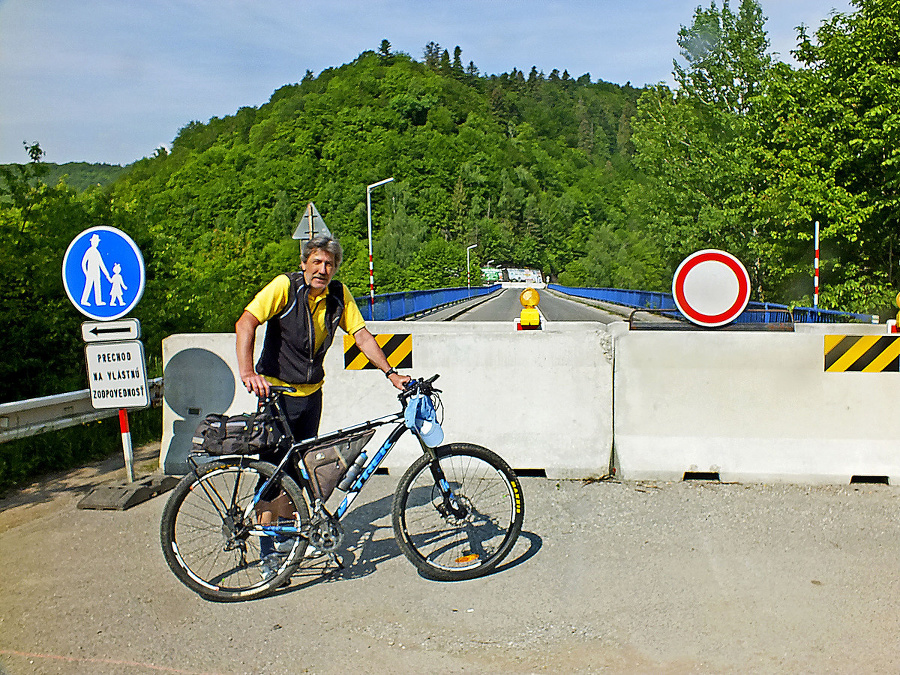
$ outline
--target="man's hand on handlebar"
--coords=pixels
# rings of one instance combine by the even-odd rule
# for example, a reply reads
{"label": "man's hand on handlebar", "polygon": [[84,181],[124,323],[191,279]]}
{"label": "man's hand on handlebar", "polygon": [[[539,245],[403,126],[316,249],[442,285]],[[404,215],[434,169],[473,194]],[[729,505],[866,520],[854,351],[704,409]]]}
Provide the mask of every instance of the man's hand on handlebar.
{"label": "man's hand on handlebar", "polygon": [[407,385],[411,381],[411,377],[407,375],[401,375],[395,372],[396,373],[392,373],[388,376],[390,381],[395,388],[401,391],[404,391]]}
{"label": "man's hand on handlebar", "polygon": [[428,395],[434,392],[441,392],[437,388],[433,387],[433,383],[440,376],[436,374],[426,380],[421,378],[417,379],[408,378],[404,385],[403,391],[398,398],[405,403],[408,398],[415,394],[423,394]]}

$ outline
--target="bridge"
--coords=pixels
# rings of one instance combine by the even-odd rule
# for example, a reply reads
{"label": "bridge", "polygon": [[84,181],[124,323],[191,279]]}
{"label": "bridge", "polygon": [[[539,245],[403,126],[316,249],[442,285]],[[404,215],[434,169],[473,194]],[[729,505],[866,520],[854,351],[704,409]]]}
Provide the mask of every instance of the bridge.
{"label": "bridge", "polygon": [[[895,452],[900,429],[891,405],[900,392],[894,337],[886,335],[886,326],[870,323],[806,323],[794,320],[790,310],[770,306],[791,318],[770,322],[727,330],[637,330],[634,308],[599,300],[570,298],[559,286],[541,290],[542,331],[515,331],[520,288],[473,289],[440,310],[415,308],[397,320],[379,320],[378,306],[369,329],[382,336],[402,336],[408,372],[419,377],[439,373],[446,413],[444,425],[446,439],[473,442],[494,448],[526,475],[584,479],[615,475],[627,479],[681,480],[687,478],[712,478],[728,481],[779,481],[809,483],[900,482],[900,453]],[[171,335],[163,344],[165,392],[161,465],[168,473],[182,473],[194,427],[209,412],[239,413],[256,405],[237,380],[233,334]],[[378,371],[349,369],[337,344],[326,357],[325,409],[320,429],[338,428],[394,411],[395,398]],[[876,351],[866,372],[855,372],[852,363],[838,373],[826,368],[826,354],[837,338],[842,335],[859,344],[848,353]],[[405,468],[420,451],[413,440],[405,438],[383,464],[391,473]],[[656,321],[673,322],[662,307]],[[829,317],[862,321],[868,317]]]}
{"label": "bridge", "polygon": [[[383,670],[537,671],[546,670],[641,672],[701,670],[896,672],[896,496],[890,488],[619,482],[587,483],[524,479],[527,529],[498,574],[461,585],[429,582],[399,560],[386,515],[402,461],[359,497],[346,520],[345,570],[324,578],[316,560],[275,596],[231,610],[195,597],[177,583],[158,554],[158,527],[164,499],[116,515],[75,509],[78,497],[51,485],[61,496],[55,504],[26,504],[0,513],[0,567],[8,583],[1,665],[24,672],[220,671],[341,672],[358,666],[362,654]],[[616,468],[622,476],[644,471],[719,469],[725,481],[739,468],[758,481],[762,452],[779,480],[802,481],[802,474],[789,472],[804,458],[821,472],[834,445],[847,464],[829,480],[892,474],[893,465],[876,466],[878,445],[894,444],[898,432],[888,406],[896,394],[896,373],[824,372],[825,333],[855,332],[878,343],[885,327],[860,324],[778,330],[633,330],[623,308],[621,320],[565,320],[554,313],[552,293],[542,291],[543,331],[514,331],[511,318],[467,320],[517,299],[518,288],[456,304],[453,322],[432,316],[371,323],[374,332],[412,335],[413,374],[442,373],[447,436],[492,445],[519,468],[582,477]],[[252,407],[230,373],[201,367],[234,357],[233,335],[173,336],[166,342],[166,399],[170,462],[177,463],[178,439],[204,406]],[[329,355],[325,428],[393,406],[393,393],[378,372],[346,370],[338,341]],[[671,449],[693,434],[700,440]]]}

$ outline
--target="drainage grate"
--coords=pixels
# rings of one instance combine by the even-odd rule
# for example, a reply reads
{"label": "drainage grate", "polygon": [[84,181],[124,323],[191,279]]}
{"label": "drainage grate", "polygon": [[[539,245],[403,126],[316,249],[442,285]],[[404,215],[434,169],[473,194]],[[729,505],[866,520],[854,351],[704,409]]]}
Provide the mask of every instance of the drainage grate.
{"label": "drainage grate", "polygon": [[515,473],[517,477],[527,477],[546,478],[546,471],[543,469],[514,469],[514,473]]}
{"label": "drainage grate", "polygon": [[888,476],[855,475],[850,478],[850,484],[877,484],[890,485]]}
{"label": "drainage grate", "polygon": [[715,472],[685,472],[683,478],[684,481],[720,481],[719,473]]}

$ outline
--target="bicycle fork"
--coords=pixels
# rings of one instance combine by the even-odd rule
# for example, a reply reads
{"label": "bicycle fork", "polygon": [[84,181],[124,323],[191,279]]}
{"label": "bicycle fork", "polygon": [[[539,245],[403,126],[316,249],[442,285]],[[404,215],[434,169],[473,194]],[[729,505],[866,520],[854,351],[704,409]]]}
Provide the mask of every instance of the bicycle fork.
{"label": "bicycle fork", "polygon": [[444,517],[452,516],[459,520],[464,519],[468,515],[468,511],[457,497],[445,476],[442,468],[436,454],[433,449],[425,445],[420,438],[418,439],[425,453],[430,458],[429,468],[436,485],[440,491],[442,498],[442,504],[436,508]]}

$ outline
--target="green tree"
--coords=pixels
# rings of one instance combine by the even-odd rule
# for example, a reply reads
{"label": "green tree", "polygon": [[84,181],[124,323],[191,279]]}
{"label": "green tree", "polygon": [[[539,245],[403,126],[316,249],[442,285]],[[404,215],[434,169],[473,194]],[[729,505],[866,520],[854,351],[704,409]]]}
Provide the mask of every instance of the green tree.
{"label": "green tree", "polygon": [[[892,313],[898,283],[897,260],[900,207],[900,40],[896,19],[900,12],[898,0],[858,0],[855,13],[838,14],[825,21],[813,38],[803,28],[796,56],[804,68],[798,71],[780,67],[771,81],[770,94],[762,103],[759,145],[763,147],[755,165],[767,173],[767,185],[756,201],[758,210],[774,218],[775,209],[785,225],[771,235],[776,241],[794,243],[782,246],[788,261],[783,274],[784,291],[797,286],[805,263],[811,258],[813,221],[822,221],[822,306],[860,311]],[[811,288],[807,283],[804,295],[808,300]]]}
{"label": "green tree", "polygon": [[678,40],[686,65],[675,64],[676,91],[661,84],[650,89],[639,99],[634,129],[635,164],[648,177],[639,190],[630,192],[629,207],[644,218],[664,253],[664,262],[671,271],[691,251],[712,246],[727,249],[745,261],[750,269],[758,299],[765,299],[768,291],[766,252],[760,248],[759,229],[747,210],[746,194],[755,189],[749,164],[753,153],[753,103],[762,91],[772,61],[766,53],[768,42],[759,5],[755,0],[743,0],[736,15],[726,0],[720,11],[713,1],[707,9],[697,8],[692,26],[681,29]]}

